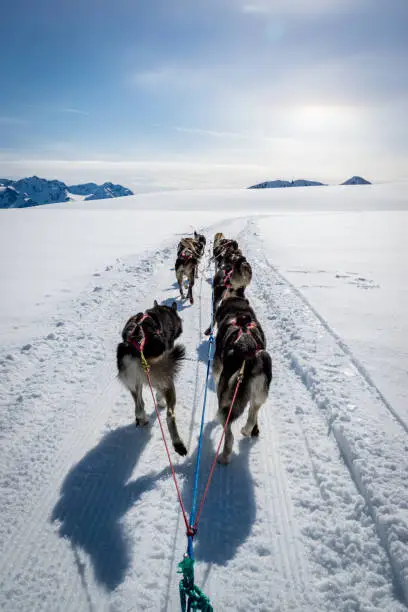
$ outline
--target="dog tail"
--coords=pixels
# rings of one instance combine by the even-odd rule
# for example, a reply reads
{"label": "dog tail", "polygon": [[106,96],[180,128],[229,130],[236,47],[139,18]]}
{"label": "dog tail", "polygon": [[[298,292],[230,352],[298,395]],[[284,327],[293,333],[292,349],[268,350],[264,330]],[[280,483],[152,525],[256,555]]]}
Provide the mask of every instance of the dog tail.
{"label": "dog tail", "polygon": [[180,344],[176,344],[170,351],[166,352],[160,364],[160,368],[163,368],[163,374],[171,379],[179,373],[183,360],[184,360],[186,351],[184,345]]}
{"label": "dog tail", "polygon": [[272,359],[269,353],[265,350],[261,350],[257,355],[257,365],[262,374],[265,376],[266,382],[268,389],[272,379]]}
{"label": "dog tail", "polygon": [[268,389],[272,379],[272,360],[270,354],[264,349],[254,351],[253,343],[245,338],[247,341],[244,345],[240,347],[241,351],[235,356],[239,358],[235,362],[235,368],[237,363],[241,363],[245,360],[244,376],[244,380],[248,380],[256,376],[262,375],[264,378]]}
{"label": "dog tail", "polygon": [[120,374],[123,368],[123,360],[125,356],[130,356],[136,358],[140,358],[140,355],[136,349],[131,345],[127,342],[122,342],[117,345],[116,359],[117,361],[117,369]]}
{"label": "dog tail", "polygon": [[272,379],[272,360],[270,354],[265,350],[261,350],[256,355],[256,356],[246,361],[244,370],[243,383],[250,383],[250,381],[257,381],[256,385],[258,394],[263,395],[266,399]]}

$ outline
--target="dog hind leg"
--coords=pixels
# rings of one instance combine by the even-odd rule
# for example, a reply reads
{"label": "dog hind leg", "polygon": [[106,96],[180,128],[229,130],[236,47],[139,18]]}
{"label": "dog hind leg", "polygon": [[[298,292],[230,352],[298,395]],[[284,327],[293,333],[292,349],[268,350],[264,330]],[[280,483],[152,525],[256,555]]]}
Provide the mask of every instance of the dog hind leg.
{"label": "dog hind leg", "polygon": [[131,393],[134,400],[135,406],[135,419],[136,427],[146,425],[149,421],[149,420],[145,412],[144,403],[142,393],[142,385],[136,385],[135,390],[130,390]]}
{"label": "dog hind leg", "polygon": [[266,400],[268,393],[268,384],[266,376],[263,374],[255,377],[251,383],[250,404],[247,421],[244,427],[242,427],[241,432],[244,436],[250,436],[255,437],[259,435],[258,418],[259,410]]}
{"label": "dog hind leg", "polygon": [[218,385],[222,370],[222,361],[219,356],[215,355],[213,359],[212,366],[212,371],[215,384]]}
{"label": "dog hind leg", "polygon": [[167,423],[168,429],[172,442],[173,446],[175,450],[179,455],[184,456],[187,454],[187,450],[184,444],[179,435],[176,422],[175,414],[176,394],[174,384],[171,382],[168,388],[163,391],[164,396],[166,400],[167,406]]}
{"label": "dog hind leg", "polygon": [[194,304],[193,291],[194,284],[195,280],[195,268],[194,266],[192,270],[190,273],[188,278],[189,282],[188,291],[188,297],[191,304]]}
{"label": "dog hind leg", "polygon": [[184,299],[183,284],[183,272],[182,268],[180,268],[176,270],[176,277],[179,288],[181,298]]}
{"label": "dog hind leg", "polygon": [[251,402],[249,410],[247,421],[244,427],[242,427],[241,432],[244,436],[251,436],[255,437],[259,435],[258,418],[258,413],[260,408],[262,404],[256,404]]}
{"label": "dog hind leg", "polygon": [[231,459],[232,452],[234,440],[234,436],[233,436],[231,427],[231,423],[228,423],[225,434],[224,445],[223,450],[221,454],[218,459],[218,463],[226,465],[230,463]]}
{"label": "dog hind leg", "polygon": [[162,409],[166,408],[166,400],[162,392],[163,391],[157,390],[156,393],[156,401],[159,408]]}

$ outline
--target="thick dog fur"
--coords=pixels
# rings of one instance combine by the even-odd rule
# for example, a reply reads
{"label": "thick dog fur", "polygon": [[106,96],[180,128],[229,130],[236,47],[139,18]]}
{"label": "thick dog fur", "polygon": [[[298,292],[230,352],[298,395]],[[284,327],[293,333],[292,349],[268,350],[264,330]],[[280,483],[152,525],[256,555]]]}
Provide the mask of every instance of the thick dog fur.
{"label": "thick dog fur", "polygon": [[188,283],[188,288],[187,297],[192,305],[194,302],[193,291],[199,260],[199,259],[192,250],[184,249],[178,255],[175,264],[176,277],[181,298],[184,299],[185,297],[183,289],[183,283],[184,277],[187,277]]}
{"label": "thick dog fur", "polygon": [[201,258],[204,253],[206,244],[206,239],[204,235],[202,234],[200,234],[195,231],[194,234],[194,239],[195,239],[199,246],[200,254],[200,256]]}
{"label": "thick dog fur", "polygon": [[243,378],[239,388],[226,431],[223,451],[219,459],[220,463],[228,464],[232,453],[234,439],[231,428],[231,423],[241,416],[249,402],[249,410],[246,424],[241,431],[244,436],[259,436],[258,415],[259,410],[267,398],[272,377],[272,359],[266,350],[264,333],[261,326],[248,302],[245,298],[228,298],[221,306],[222,310],[217,312],[218,324],[213,365],[213,372],[216,383],[218,402],[218,415],[222,425],[224,426],[231,405],[241,366],[245,362]]}
{"label": "thick dog fur", "polygon": [[194,238],[188,237],[181,239],[178,246],[177,253],[177,258],[175,264],[176,277],[179,288],[181,298],[184,299],[183,283],[184,277],[187,277],[188,283],[188,292],[187,296],[191,304],[194,304],[193,290],[195,279],[198,275],[198,265],[205,249],[206,240],[204,235],[194,232]]}
{"label": "thick dog fur", "polygon": [[184,249],[194,252],[193,253],[199,260],[204,253],[205,248],[206,244],[206,237],[202,234],[198,234],[195,230],[194,237],[186,237],[181,239],[178,246],[177,252],[178,256]]}
{"label": "thick dog fur", "polygon": [[146,374],[142,366],[140,348],[142,344],[144,355],[150,367],[149,373],[152,385],[156,390],[156,397],[160,407],[167,407],[167,425],[174,448],[179,455],[187,455],[186,448],[178,433],[175,415],[176,395],[174,381],[185,355],[185,347],[180,344],[174,344],[176,339],[182,334],[182,322],[177,313],[177,303],[173,302],[171,307],[160,305],[155,300],[153,309],[149,309],[144,313],[139,313],[128,320],[122,333],[122,342],[117,345],[117,359],[118,377],[129,390],[135,403],[135,412],[136,426],[147,425],[148,419],[145,410],[142,394],[143,385],[148,385]]}
{"label": "thick dog fur", "polygon": [[215,262],[215,267],[217,271],[222,267],[235,255],[242,256],[242,253],[239,248],[236,240],[222,238],[218,242],[217,246],[213,250],[213,258]]}
{"label": "thick dog fur", "polygon": [[[218,270],[215,275],[213,281],[213,308],[214,318],[211,325],[215,324],[215,315],[222,300],[233,296],[243,297],[247,286],[249,285],[252,279],[252,268],[244,256],[237,256],[233,262],[227,264]],[[206,336],[210,334],[211,324],[205,332]]]}
{"label": "thick dog fur", "polygon": [[221,232],[219,232],[214,235],[213,244],[213,255],[215,254],[215,250],[216,250],[218,246],[220,241],[225,238],[223,233]]}

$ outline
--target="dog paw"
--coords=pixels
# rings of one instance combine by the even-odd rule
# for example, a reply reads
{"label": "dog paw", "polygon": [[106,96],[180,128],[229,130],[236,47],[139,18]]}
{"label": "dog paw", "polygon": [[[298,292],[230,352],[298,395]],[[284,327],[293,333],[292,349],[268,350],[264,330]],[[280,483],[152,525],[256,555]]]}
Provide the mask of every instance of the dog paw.
{"label": "dog paw", "polygon": [[187,450],[182,441],[175,443],[174,446],[175,451],[180,455],[183,456],[187,455]]}
{"label": "dog paw", "polygon": [[251,434],[252,437],[258,437],[260,432],[259,429],[258,425],[256,424],[253,428]]}
{"label": "dog paw", "polygon": [[162,396],[156,395],[156,401],[157,405],[160,410],[164,410],[167,407],[165,399]]}
{"label": "dog paw", "polygon": [[231,455],[227,455],[221,454],[218,459],[217,462],[222,465],[227,465],[230,463],[231,459]]}
{"label": "dog paw", "polygon": [[135,423],[136,427],[141,427],[145,426],[149,423],[149,419],[146,417],[137,417]]}
{"label": "dog paw", "polygon": [[241,434],[246,437],[248,437],[252,435],[251,430],[246,428],[246,426],[243,426],[241,430]]}

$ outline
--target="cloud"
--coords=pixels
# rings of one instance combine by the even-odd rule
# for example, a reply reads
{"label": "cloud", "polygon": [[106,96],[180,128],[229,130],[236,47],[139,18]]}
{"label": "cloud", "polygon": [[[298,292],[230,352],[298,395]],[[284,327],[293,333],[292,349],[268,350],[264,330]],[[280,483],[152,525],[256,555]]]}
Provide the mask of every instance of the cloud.
{"label": "cloud", "polygon": [[70,107],[65,107],[67,108],[61,108],[60,111],[64,113],[81,115],[88,116],[89,116],[89,112],[88,112],[78,109]]}
{"label": "cloud", "polygon": [[201,89],[210,84],[215,72],[210,66],[202,65],[196,65],[192,67],[185,65],[162,65],[151,69],[134,73],[128,77],[129,84],[146,89],[164,88],[176,89]]}
{"label": "cloud", "polygon": [[242,4],[240,9],[242,13],[257,16],[262,16],[269,15],[273,17],[279,17],[283,15],[300,15],[303,17],[313,17],[317,15],[343,13],[348,12],[352,7],[355,11],[367,4],[367,0],[259,0],[261,1]]}
{"label": "cloud", "polygon": [[230,138],[247,139],[251,137],[247,134],[235,132],[229,132],[213,130],[205,129],[194,127],[173,126],[173,130],[183,133],[198,135],[203,136],[208,136],[216,138]]}
{"label": "cloud", "polygon": [[108,159],[38,159],[7,156],[5,151],[0,157],[0,175],[16,178],[34,174],[48,178],[58,178],[68,184],[87,181],[103,182],[108,180],[121,183],[139,193],[152,191],[182,189],[242,188],[264,180],[306,178],[331,183],[338,183],[346,177],[356,174],[365,176],[371,180],[392,180],[406,176],[408,157],[405,150],[399,158],[383,147],[381,142],[359,140],[349,144],[335,137],[330,144],[319,136],[312,134],[312,138],[301,136],[272,144],[265,143],[261,146],[250,147],[246,142],[241,149],[216,146],[205,155],[192,154],[178,159],[172,154],[166,159]]}
{"label": "cloud", "polygon": [[252,183],[255,177],[260,179],[265,176],[267,169],[261,165],[248,163],[241,164],[232,162],[212,161],[208,159],[193,161],[187,159],[175,161],[173,159],[160,161],[154,160],[119,160],[115,161],[105,160],[59,160],[23,159],[3,159],[0,163],[0,174],[12,178],[18,178],[34,174],[48,178],[57,178],[68,183],[95,181],[97,182],[110,181],[119,182],[139,192],[176,189],[245,187]]}
{"label": "cloud", "polygon": [[264,142],[279,142],[289,139],[277,136],[270,136],[260,133],[222,131],[216,130],[206,129],[195,127],[174,126],[171,128],[177,132],[200,136],[226,140],[251,141],[255,142],[259,141]]}
{"label": "cloud", "polygon": [[242,13],[247,14],[264,15],[270,13],[270,7],[269,7],[264,4],[246,4],[242,6]]}

